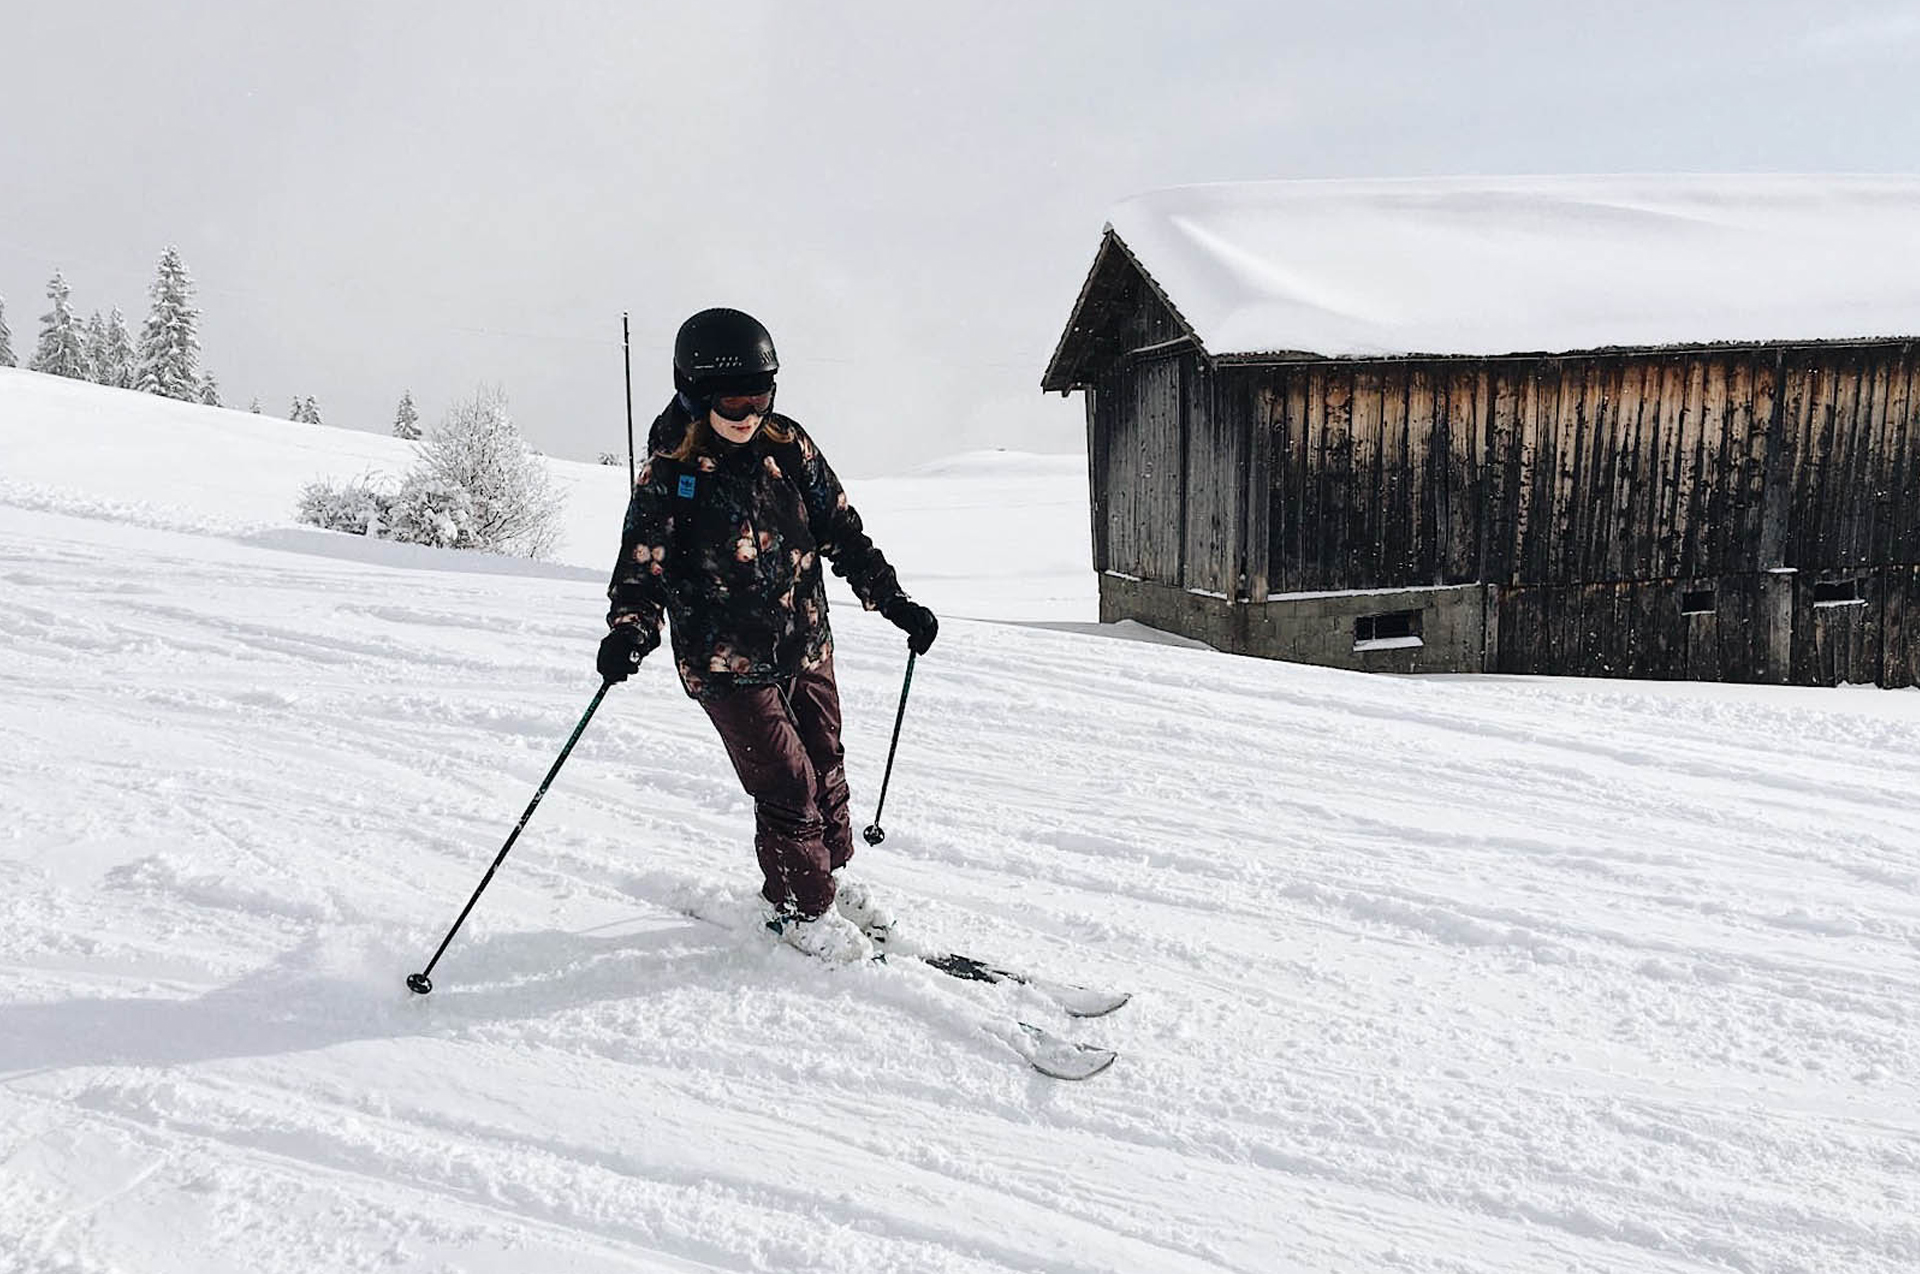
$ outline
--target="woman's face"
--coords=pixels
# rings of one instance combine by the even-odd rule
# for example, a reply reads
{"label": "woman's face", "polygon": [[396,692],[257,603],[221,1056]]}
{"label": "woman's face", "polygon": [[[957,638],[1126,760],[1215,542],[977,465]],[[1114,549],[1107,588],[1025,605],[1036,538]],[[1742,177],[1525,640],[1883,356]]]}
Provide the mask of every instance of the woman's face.
{"label": "woman's face", "polygon": [[768,375],[745,378],[744,382],[722,382],[716,385],[709,407],[709,425],[719,437],[735,445],[744,444],[752,438],[771,409],[774,387],[773,376]]}
{"label": "woman's face", "polygon": [[718,411],[709,410],[709,424],[716,434],[735,445],[746,443],[756,434],[764,418],[758,414],[752,414],[741,420],[731,420],[721,415]]}

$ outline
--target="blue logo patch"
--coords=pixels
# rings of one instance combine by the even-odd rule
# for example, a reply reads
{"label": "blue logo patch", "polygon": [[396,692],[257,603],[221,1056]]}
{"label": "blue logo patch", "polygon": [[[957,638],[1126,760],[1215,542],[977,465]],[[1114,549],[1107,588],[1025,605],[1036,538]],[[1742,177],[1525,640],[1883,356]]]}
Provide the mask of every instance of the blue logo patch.
{"label": "blue logo patch", "polygon": [[677,493],[680,498],[693,498],[696,488],[696,478],[692,475],[683,475],[679,477]]}

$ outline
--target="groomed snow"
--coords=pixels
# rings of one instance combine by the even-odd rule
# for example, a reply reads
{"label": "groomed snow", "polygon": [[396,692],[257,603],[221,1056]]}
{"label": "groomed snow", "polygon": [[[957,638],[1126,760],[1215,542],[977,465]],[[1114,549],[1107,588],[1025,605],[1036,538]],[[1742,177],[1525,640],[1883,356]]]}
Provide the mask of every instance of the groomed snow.
{"label": "groomed snow", "polygon": [[1731,342],[1848,339],[1920,335],[1920,177],[1848,175],[1625,175],[1257,182],[1180,187],[1140,195],[1114,208],[1109,225],[1152,276],[1213,355],[1297,352],[1323,356],[1478,355]]}
{"label": "groomed snow", "polygon": [[[686,917],[738,908],[751,884],[750,815],[707,724],[658,662],[613,692],[421,1000],[400,985],[436,945],[592,695],[601,572],[571,565],[482,572],[471,558],[269,526],[220,495],[228,415],[116,394],[64,455],[45,440],[77,387],[0,374],[0,478],[31,451],[34,478],[0,486],[0,1269],[31,1271],[675,1271],[1174,1272],[1909,1271],[1920,1266],[1920,859],[1920,694],[1472,678],[1374,678],[1078,632],[1086,614],[955,618],[917,670],[881,845],[856,860],[924,938],[1049,975],[1128,988],[1136,999],[1115,1017],[1074,1024],[1024,994],[964,985],[912,966],[827,971],[752,935]],[[1004,561],[948,543],[960,509],[990,548],[1019,532],[1067,573],[1035,593],[1083,589],[1082,527],[1052,541],[1084,478],[1051,462],[998,457],[904,480],[883,542],[910,583],[944,562],[952,594],[991,598]],[[871,812],[905,652],[882,620],[835,608],[856,812]],[[1038,1079],[980,1025],[1016,1014],[1122,1052],[1113,1070],[1080,1086]],[[150,505],[88,487],[107,452],[182,438],[149,465]],[[255,417],[243,445],[304,475],[329,438]],[[362,463],[359,436],[339,433],[343,470]]]}

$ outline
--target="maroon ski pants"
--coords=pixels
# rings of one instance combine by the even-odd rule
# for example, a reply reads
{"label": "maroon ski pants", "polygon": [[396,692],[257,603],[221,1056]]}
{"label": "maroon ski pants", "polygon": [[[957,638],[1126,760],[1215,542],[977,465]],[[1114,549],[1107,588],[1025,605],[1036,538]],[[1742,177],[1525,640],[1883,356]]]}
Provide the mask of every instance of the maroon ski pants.
{"label": "maroon ski pants", "polygon": [[803,672],[785,685],[737,687],[702,704],[721,738],[744,789],[756,802],[756,851],[764,878],[762,893],[769,902],[807,917],[822,914],[832,905],[835,887],[831,872],[848,862],[853,850],[842,744],[840,703],[830,654],[818,667]]}

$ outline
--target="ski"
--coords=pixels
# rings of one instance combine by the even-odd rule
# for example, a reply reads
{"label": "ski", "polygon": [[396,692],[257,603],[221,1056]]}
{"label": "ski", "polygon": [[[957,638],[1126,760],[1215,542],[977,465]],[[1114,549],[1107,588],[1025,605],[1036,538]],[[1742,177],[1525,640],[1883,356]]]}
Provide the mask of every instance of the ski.
{"label": "ski", "polygon": [[[1028,988],[1044,996],[1070,1016],[1080,1018],[1102,1017],[1119,1009],[1131,999],[1130,993],[1104,991],[1019,973],[959,953],[919,951],[887,934],[870,934],[879,952],[875,961],[885,963],[890,939],[901,954],[907,954],[948,977],[992,985],[1007,983]],[[1118,1059],[1117,1051],[1058,1036],[1026,1020],[1014,1019],[1011,1031],[989,1021],[979,1023],[983,1030],[1001,1040],[1036,1071],[1051,1078],[1070,1081],[1086,1080],[1102,1073]]]}
{"label": "ski", "polygon": [[[977,1025],[1012,1049],[1036,1071],[1051,1078],[1070,1081],[1086,1080],[1106,1071],[1119,1057],[1114,1050],[1065,1038],[1022,1019],[1013,1019],[1010,1028],[1004,1023],[983,1019]],[[1008,983],[1034,989],[1073,1017],[1098,1017],[1114,1011],[1126,1003],[1131,996],[1097,991],[1073,985],[1034,978],[956,953],[931,953],[913,950],[902,942],[895,949],[952,978],[994,985]],[[876,950],[875,963],[887,963],[889,935],[874,935]]]}
{"label": "ski", "polygon": [[983,1028],[1004,1041],[1036,1071],[1051,1078],[1069,1081],[1085,1080],[1104,1072],[1118,1059],[1115,1050],[1062,1038],[1024,1021],[1015,1021],[1015,1031],[1003,1032],[983,1023]]}
{"label": "ski", "polygon": [[[981,1017],[974,1022],[983,1032],[1003,1043],[1038,1073],[1062,1081],[1080,1081],[1099,1075],[1113,1065],[1119,1056],[1114,1050],[1065,1038],[1022,1019]],[[896,953],[910,955],[938,971],[958,979],[992,984],[1007,983],[1033,988],[1072,1016],[1093,1017],[1113,1012],[1131,999],[1127,993],[1108,993],[1027,976],[955,953],[935,954],[911,951],[908,944],[893,938],[891,945]],[[680,905],[674,908],[689,918],[728,929],[748,927],[705,907]],[[876,941],[877,953],[872,963],[887,964],[889,941]],[[749,927],[765,935],[765,927],[754,921]]]}
{"label": "ski", "polygon": [[1129,1002],[1131,993],[1107,991],[1031,976],[991,965],[969,956],[950,952],[939,954],[916,954],[918,958],[931,967],[954,978],[995,984],[1009,982],[1030,988],[1052,1001],[1071,1017],[1094,1018],[1111,1014]]}

